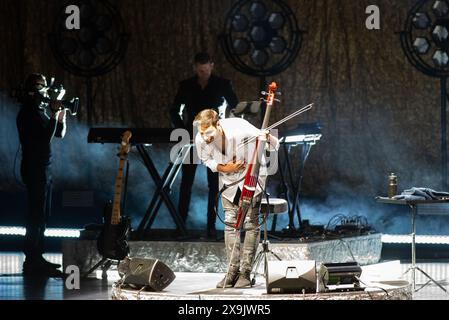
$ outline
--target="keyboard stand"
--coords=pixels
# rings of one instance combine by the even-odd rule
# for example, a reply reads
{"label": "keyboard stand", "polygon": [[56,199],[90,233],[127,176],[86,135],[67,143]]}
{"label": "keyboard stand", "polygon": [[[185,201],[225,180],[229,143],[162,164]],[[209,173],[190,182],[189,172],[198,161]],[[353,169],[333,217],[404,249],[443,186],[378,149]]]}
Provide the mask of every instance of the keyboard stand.
{"label": "keyboard stand", "polygon": [[145,214],[138,227],[136,234],[136,240],[143,240],[146,230],[150,229],[156,218],[158,212],[163,202],[165,203],[176,225],[183,236],[187,235],[186,227],[179,214],[169,195],[173,184],[189,152],[193,145],[191,144],[185,145],[179,152],[175,161],[170,163],[161,178],[151,158],[143,145],[139,144],[136,147],[143,160],[145,165],[156,184],[157,187],[150,204]]}
{"label": "keyboard stand", "polygon": [[[289,203],[289,223],[283,230],[284,235],[289,236],[299,236],[299,230],[302,226],[302,222],[299,201],[305,164],[307,160],[313,145],[315,145],[317,140],[310,140],[312,141],[307,141],[295,143],[285,143],[285,141],[280,142],[284,152],[284,164],[282,164],[279,157],[279,169],[282,187],[283,189],[282,193]],[[298,147],[301,146],[301,156],[299,160],[299,169],[295,180],[293,172],[293,167],[290,160],[292,147]],[[271,232],[275,232],[277,220],[277,216],[274,216]],[[299,229],[296,229],[294,221],[295,217],[295,212],[298,220]]]}

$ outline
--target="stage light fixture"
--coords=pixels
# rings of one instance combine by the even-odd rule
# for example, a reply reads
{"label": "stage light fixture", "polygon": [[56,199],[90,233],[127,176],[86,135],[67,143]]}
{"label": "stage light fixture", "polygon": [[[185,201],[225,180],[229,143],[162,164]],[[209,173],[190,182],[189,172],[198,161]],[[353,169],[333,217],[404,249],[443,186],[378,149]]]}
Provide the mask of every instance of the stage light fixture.
{"label": "stage light fixture", "polygon": [[277,12],[275,13],[270,14],[268,21],[271,27],[271,28],[276,29],[274,30],[280,29],[284,26],[285,22],[285,20],[282,14]]}
{"label": "stage light fixture", "polygon": [[250,46],[249,42],[245,39],[239,38],[241,39],[236,39],[233,44],[234,51],[235,51],[237,55],[243,55],[247,54],[250,48]]}
{"label": "stage light fixture", "polygon": [[256,66],[262,67],[266,65],[269,59],[269,57],[266,51],[264,50],[254,50],[251,56],[251,59]]}
{"label": "stage light fixture", "polygon": [[419,13],[416,13],[413,19],[413,23],[417,29],[425,29],[429,27],[430,25],[430,20],[427,14],[418,12]]}
{"label": "stage light fixture", "polygon": [[238,70],[246,74],[263,78],[277,74],[283,71],[294,61],[301,47],[302,33],[299,29],[294,13],[283,0],[239,0],[231,9],[227,16],[223,33],[220,36],[220,42],[225,53],[227,60]]}
{"label": "stage light fixture", "polygon": [[234,18],[232,24],[234,31],[239,32],[243,32],[247,30],[248,30],[249,22],[247,18],[243,15],[237,14]]}
{"label": "stage light fixture", "polygon": [[433,10],[436,16],[441,17],[442,17],[448,14],[449,10],[449,7],[446,1],[435,1],[433,8]]}
{"label": "stage light fixture", "polygon": [[[95,1],[96,0],[67,0],[62,2],[56,14],[53,30],[49,35],[50,46],[58,63],[66,70],[74,75],[86,78],[86,100],[87,122],[91,125],[93,117],[92,78],[101,76],[111,71],[121,62],[125,55],[129,39],[129,35],[125,31],[125,26],[118,9],[108,0]],[[65,10],[68,5],[77,5],[80,9],[80,30],[68,30],[65,25],[67,17]]]}
{"label": "stage light fixture", "polygon": [[437,25],[434,29],[432,33],[433,38],[435,42],[439,47],[446,46],[449,34],[447,28],[441,25]]}
{"label": "stage light fixture", "polygon": [[264,3],[260,1],[253,1],[250,7],[250,11],[252,15],[255,19],[260,20],[264,19],[265,15],[266,15],[267,11],[266,7]]}
{"label": "stage light fixture", "polygon": [[266,30],[261,26],[255,26],[251,29],[250,36],[254,43],[262,44],[265,40],[266,42],[267,35]]}
{"label": "stage light fixture", "polygon": [[440,50],[437,50],[433,56],[433,60],[436,66],[439,67],[445,67],[448,65],[449,59],[448,55],[444,51]]}
{"label": "stage light fixture", "polygon": [[427,39],[425,38],[419,37],[414,41],[413,45],[417,52],[421,54],[425,54],[429,51],[430,45]]}
{"label": "stage light fixture", "polygon": [[281,37],[273,37],[271,42],[270,43],[270,48],[273,53],[278,54],[282,53],[285,49],[287,45],[285,40]]}
{"label": "stage light fixture", "polygon": [[405,23],[405,27],[400,36],[402,47],[410,63],[418,70],[426,75],[440,79],[441,99],[441,165],[442,187],[445,191],[448,187],[448,170],[447,163],[448,159],[447,148],[447,102],[448,98],[447,93],[447,79],[449,76],[449,6],[447,0],[419,0],[409,12]]}
{"label": "stage light fixture", "polygon": [[[62,4],[54,25],[53,31],[49,36],[51,47],[59,63],[67,70],[73,74],[85,77],[95,77],[106,73],[113,69],[123,58],[126,50],[129,36],[124,31],[124,23],[117,8],[112,5],[108,0],[97,1],[89,0],[75,0],[71,1],[66,1]],[[81,30],[68,30],[65,26],[65,21],[67,17],[65,10],[68,4],[76,5],[80,8]]]}

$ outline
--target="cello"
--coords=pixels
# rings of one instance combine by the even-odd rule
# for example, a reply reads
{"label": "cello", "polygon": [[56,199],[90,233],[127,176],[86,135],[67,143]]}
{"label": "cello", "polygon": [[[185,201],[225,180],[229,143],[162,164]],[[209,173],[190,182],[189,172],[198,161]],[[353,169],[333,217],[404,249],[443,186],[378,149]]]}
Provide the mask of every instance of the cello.
{"label": "cello", "polygon": [[[237,215],[237,220],[233,226],[235,230],[241,230],[247,214],[253,203],[253,199],[257,189],[258,182],[262,156],[265,151],[266,140],[256,137],[255,147],[251,162],[249,163],[245,177],[239,201],[239,207]],[[262,94],[266,94],[266,110],[261,130],[264,131],[268,129],[268,124],[271,113],[271,109],[274,103],[277,89],[277,83],[273,82],[268,87],[268,93],[263,92]]]}

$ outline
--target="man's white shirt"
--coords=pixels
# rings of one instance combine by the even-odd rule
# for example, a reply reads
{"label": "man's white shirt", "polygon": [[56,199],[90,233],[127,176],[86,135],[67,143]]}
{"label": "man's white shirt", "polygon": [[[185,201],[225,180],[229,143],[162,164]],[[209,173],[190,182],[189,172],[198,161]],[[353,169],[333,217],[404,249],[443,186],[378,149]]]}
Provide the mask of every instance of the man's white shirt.
{"label": "man's white shirt", "polygon": [[[217,172],[217,167],[220,163],[223,165],[230,162],[235,158],[236,161],[245,161],[246,165],[242,171],[231,173],[219,173],[219,188],[222,189],[224,185],[228,186],[237,181],[242,180],[237,184],[227,188],[222,194],[229,201],[233,201],[238,189],[242,190],[247,169],[249,163],[253,162],[252,158],[257,140],[247,144],[243,147],[238,147],[249,138],[257,137],[262,134],[262,130],[255,127],[246,120],[239,118],[220,119],[219,123],[224,132],[225,146],[226,149],[224,155],[221,150],[221,142],[219,147],[215,142],[207,144],[198,132],[195,138],[196,149],[201,162],[214,172]],[[255,196],[259,195],[265,187],[266,179],[268,174],[266,160],[264,155],[261,162],[259,177],[259,183],[258,183]],[[277,151],[279,147],[279,142],[274,145],[266,144],[266,148],[270,151]]]}

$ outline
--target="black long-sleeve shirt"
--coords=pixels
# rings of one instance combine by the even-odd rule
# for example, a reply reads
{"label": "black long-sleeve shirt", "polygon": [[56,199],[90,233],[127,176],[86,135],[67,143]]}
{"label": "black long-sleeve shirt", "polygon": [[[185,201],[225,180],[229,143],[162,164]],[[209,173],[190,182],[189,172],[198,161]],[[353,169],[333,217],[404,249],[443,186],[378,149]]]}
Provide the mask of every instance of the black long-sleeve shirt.
{"label": "black long-sleeve shirt", "polygon": [[53,136],[63,138],[65,131],[65,122],[59,122],[45,113],[45,111],[30,105],[24,105],[19,112],[16,121],[20,141],[22,148],[22,160],[26,165],[41,166],[49,165],[51,161],[51,140]]}
{"label": "black long-sleeve shirt", "polygon": [[[234,91],[231,81],[211,74],[207,85],[203,90],[198,82],[198,77],[196,76],[180,82],[174,102],[170,110],[170,114],[172,123],[176,128],[183,128],[191,132],[193,131],[193,120],[198,113],[205,109],[215,109],[218,113],[218,108],[222,105],[225,99],[230,109],[235,108],[238,102],[238,99]],[[181,105],[185,105],[182,119],[180,115]]]}

